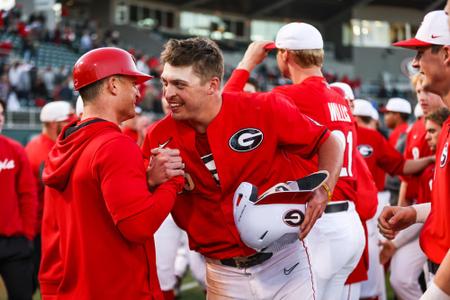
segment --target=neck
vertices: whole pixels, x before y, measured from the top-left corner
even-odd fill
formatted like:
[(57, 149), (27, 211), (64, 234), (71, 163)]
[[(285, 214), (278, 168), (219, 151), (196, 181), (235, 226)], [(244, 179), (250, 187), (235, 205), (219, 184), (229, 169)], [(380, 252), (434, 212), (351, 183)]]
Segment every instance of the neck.
[(53, 130), (45, 126), (42, 129), (42, 134), (43, 134), (50, 138), (51, 140), (56, 141), (57, 137), (57, 133), (56, 130)]
[(291, 79), (294, 85), (295, 84), (299, 84), (303, 82), (306, 78), (318, 76), (323, 77), (322, 73), (321, 68), (317, 67), (307, 68), (303, 68), (299, 66), (296, 64), (292, 65), (289, 65), (290, 80)]
[(191, 126), (199, 133), (206, 133), (207, 128), (209, 125), (219, 113), (221, 109), (222, 105), (222, 96), (218, 95), (212, 99), (208, 103), (208, 107), (202, 107), (201, 112), (197, 114), (196, 118), (188, 121)]
[[(112, 108), (111, 105), (106, 105), (107, 102), (102, 102), (98, 101), (98, 103), (93, 103), (85, 104), (83, 114), (81, 119), (82, 121), (91, 118), (100, 118), (104, 120), (109, 121), (116, 124), (116, 125), (120, 125), (123, 120), (120, 117)], [(102, 104), (105, 103), (105, 105)]]

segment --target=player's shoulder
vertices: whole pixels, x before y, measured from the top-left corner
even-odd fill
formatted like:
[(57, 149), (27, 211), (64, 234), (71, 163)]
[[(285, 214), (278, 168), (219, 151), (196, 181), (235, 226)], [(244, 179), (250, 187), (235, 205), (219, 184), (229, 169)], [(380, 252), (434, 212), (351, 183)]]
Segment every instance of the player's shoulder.
[(0, 134), (0, 142), (5, 145), (3, 146), (9, 147), (13, 149), (17, 149), (22, 150), (25, 148), (19, 142), (13, 139)]
[(162, 133), (169, 130), (175, 125), (175, 121), (172, 116), (171, 114), (167, 114), (162, 118), (156, 121), (149, 126), (147, 132), (147, 136), (149, 135), (153, 135)]

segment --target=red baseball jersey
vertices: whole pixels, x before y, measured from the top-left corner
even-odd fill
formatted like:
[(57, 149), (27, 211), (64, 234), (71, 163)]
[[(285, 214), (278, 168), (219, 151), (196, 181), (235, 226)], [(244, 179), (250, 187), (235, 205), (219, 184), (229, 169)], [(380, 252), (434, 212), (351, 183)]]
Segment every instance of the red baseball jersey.
[(117, 125), (100, 119), (91, 119), (78, 124), (72, 123), (64, 128), (49, 156), (43, 175), (43, 180), (46, 185), (44, 211), (42, 227), (42, 257), (39, 277), (42, 294), (56, 296), (60, 299), (162, 299), (156, 272), (154, 242), (151, 238), (138, 242), (119, 229), (120, 225), (138, 217), (142, 213), (152, 209), (150, 224), (144, 229), (151, 234), (155, 232), (171, 210), (176, 196), (176, 190), (168, 188), (170, 181), (163, 184), (151, 195), (148, 190), (142, 153), (137, 145), (122, 133)]
[[(356, 201), (356, 187), (354, 159), (354, 154), (356, 150), (356, 131), (350, 109), (345, 99), (337, 92), (329, 86), (324, 78), (319, 76), (314, 76), (306, 79), (300, 84), (280, 86), (273, 89), (272, 93), (279, 93), (285, 95), (298, 107), (300, 111), (313, 120), (325, 126), (337, 136), (342, 142), (346, 146), (344, 155), (343, 166), (340, 173), (340, 177), (333, 192), (333, 201), (346, 200)], [(249, 77), (248, 71), (240, 69), (236, 69), (223, 89), (227, 91), (236, 90), (242, 90)], [(313, 159), (302, 162), (308, 170), (317, 170), (317, 155)]]
[[(407, 134), (405, 146), (404, 157), (407, 159), (417, 159), (423, 157), (432, 155), (431, 149), (425, 139), (426, 131), (423, 117), (414, 123), (409, 129)], [(418, 189), (420, 184), (419, 180), (420, 174), (415, 175), (407, 176), (402, 176), (402, 180), (406, 181), (408, 185), (405, 197), (411, 201), (416, 200), (418, 196)]]
[(25, 150), (29, 159), (35, 180), (38, 193), (38, 205), (37, 228), (37, 233), (40, 233), (43, 210), (44, 192), (44, 185), (42, 181), (42, 173), (44, 166), (44, 164), (51, 150), (55, 143), (54, 141), (44, 134), (40, 134), (34, 138), (26, 145)]
[(29, 162), (23, 147), (17, 142), (0, 134), (0, 236), (24, 236), (31, 240), (34, 238), (36, 228), (37, 210), (37, 198), (36, 189), (33, 176)]
[(245, 246), (241, 240), (234, 222), (232, 201), (236, 188), (243, 182), (249, 182), (257, 186), (260, 194), (277, 183), (299, 178), (307, 174), (300, 164), (294, 163), (294, 157), (310, 158), (315, 154), (318, 148), (328, 137), (329, 133), (325, 127), (312, 121), (304, 115), (282, 95), (271, 93), (231, 93), (223, 92), (221, 110), (207, 128), (206, 135), (200, 135), (185, 122), (175, 121), (170, 114), (150, 128), (143, 146), (144, 156), (149, 158), (151, 149), (167, 143), (167, 147), (179, 149), (185, 166), (187, 190), (179, 195), (172, 212), (173, 217), (179, 227), (187, 231), (189, 238), (190, 248), (208, 257), (219, 259), (252, 254), (256, 251)]
[(408, 126), (409, 126), (408, 123), (404, 123), (394, 128), (396, 129), (393, 129), (389, 136), (388, 140), (391, 145), (398, 149), (397, 144), (399, 143), (399, 139), (404, 135), (407, 134)]
[(424, 203), (431, 202), (432, 196), (432, 188), (434, 179), (434, 175), (435, 165), (433, 162), (432, 164), (428, 165), (419, 177), (418, 182), (419, 185), (418, 190), (417, 200), (416, 203), (419, 204)]
[(398, 175), (402, 173), (405, 161), (401, 153), (396, 150), (378, 131), (360, 126), (357, 126), (357, 145), (358, 150), (365, 160), (374, 178), (378, 191), (384, 190), (385, 178), (385, 171), (391, 175)]
[(421, 232), (420, 239), (421, 247), (428, 258), (435, 263), (440, 264), (450, 248), (450, 220), (449, 216), (450, 206), (450, 173), (449, 154), (450, 132), (450, 118), (443, 124), (436, 150), (436, 155), (435, 172), (432, 193), (431, 212), (427, 219)]

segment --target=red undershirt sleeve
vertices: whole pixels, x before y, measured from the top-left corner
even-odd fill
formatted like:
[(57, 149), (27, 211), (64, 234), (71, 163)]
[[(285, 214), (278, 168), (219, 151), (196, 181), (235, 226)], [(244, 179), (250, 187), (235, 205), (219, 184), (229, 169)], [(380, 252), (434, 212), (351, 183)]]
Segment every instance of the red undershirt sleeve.
[(241, 69), (235, 69), (226, 83), (223, 89), (223, 92), (242, 92), (250, 76), (250, 74), (247, 70)]

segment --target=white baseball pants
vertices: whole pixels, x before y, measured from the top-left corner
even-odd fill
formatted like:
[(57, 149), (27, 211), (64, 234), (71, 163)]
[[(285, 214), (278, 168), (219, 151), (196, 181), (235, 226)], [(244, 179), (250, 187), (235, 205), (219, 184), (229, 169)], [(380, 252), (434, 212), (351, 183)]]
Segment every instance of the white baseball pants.
[(207, 291), (207, 300), (223, 300), (227, 299), (242, 300), (269, 300), (284, 299), (282, 300), (314, 299), (315, 290), (313, 284), (312, 273), (306, 248), (303, 242), (296, 242), (275, 253), (271, 258), (259, 265), (244, 269), (235, 268), (235, 267), (224, 266), (214, 260), (207, 259), (207, 269), (206, 273)]
[(309, 248), (311, 256), (311, 263), (317, 284), (317, 300), (330, 300), (341, 299), (346, 279), (356, 266), (363, 252), (365, 244), (365, 237), (363, 228), (353, 202), (349, 201), (349, 207), (347, 211), (328, 213), (324, 213), (321, 218), (317, 220), (307, 238), (307, 244)]

